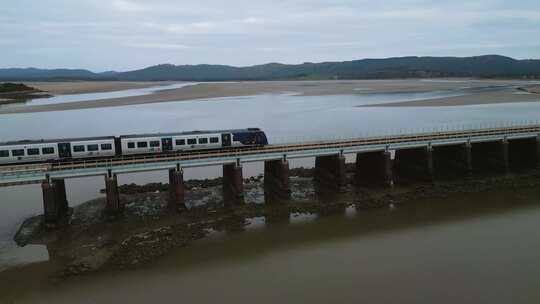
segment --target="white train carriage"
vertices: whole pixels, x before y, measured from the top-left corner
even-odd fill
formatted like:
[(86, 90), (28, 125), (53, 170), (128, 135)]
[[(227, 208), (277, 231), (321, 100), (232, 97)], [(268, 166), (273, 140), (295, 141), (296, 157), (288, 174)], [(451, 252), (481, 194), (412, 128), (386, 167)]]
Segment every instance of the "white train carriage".
[(231, 134), (224, 134), (217, 132), (187, 132), (185, 133), (149, 134), (120, 136), (120, 140), (121, 149), (123, 155), (141, 154), (150, 153), (157, 153), (175, 151), (201, 150), (222, 148), (223, 140), (227, 141), (231, 138)]
[(113, 156), (116, 155), (115, 138), (111, 136), (109, 137), (101, 137), (51, 140), (29, 140), (13, 142), (0, 143), (0, 164), (26, 163), (68, 159), (76, 159)]
[(36, 162), (54, 160), (59, 159), (57, 144), (58, 143), (42, 141), (44, 142), (34, 141), (19, 141), (15, 142), (0, 143), (0, 164), (24, 163), (29, 162)]

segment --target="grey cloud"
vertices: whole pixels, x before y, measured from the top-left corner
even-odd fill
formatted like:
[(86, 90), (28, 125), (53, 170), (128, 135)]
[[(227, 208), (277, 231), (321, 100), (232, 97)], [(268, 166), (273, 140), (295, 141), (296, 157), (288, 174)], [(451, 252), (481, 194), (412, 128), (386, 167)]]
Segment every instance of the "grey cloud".
[(291, 0), (287, 1), (209, 0), (192, 1), (166, 0), (145, 1), (141, 0), (56, 0), (42, 1), (20, 0), (12, 3), (0, 3), (0, 51), (3, 55), (0, 59), (0, 66), (79, 67), (100, 71), (113, 69), (120, 70), (137, 68), (160, 63), (186, 64), (211, 63), (246, 65), (270, 62), (297, 63), (307, 61), (330, 61), (410, 55), (455, 55), (462, 56), (495, 53), (522, 58), (535, 57), (539, 48), (531, 39), (540, 35), (540, 2), (527, 0), (520, 1), (520, 6), (500, 0), (455, 1), (405, 0), (375, 1), (359, 0)]

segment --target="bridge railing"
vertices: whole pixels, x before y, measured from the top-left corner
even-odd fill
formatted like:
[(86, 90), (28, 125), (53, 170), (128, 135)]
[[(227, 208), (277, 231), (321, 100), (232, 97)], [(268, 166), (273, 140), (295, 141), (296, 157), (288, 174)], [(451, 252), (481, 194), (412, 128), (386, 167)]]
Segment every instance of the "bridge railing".
[(224, 157), (232, 159), (240, 158), (244, 156), (256, 154), (261, 155), (269, 153), (274, 154), (278, 153), (287, 154), (294, 152), (356, 147), (364, 145), (389, 145), (402, 142), (427, 142), (448, 139), (466, 139), (480, 136), (497, 135), (507, 135), (519, 133), (529, 133), (540, 134), (540, 125), (513, 125), (505, 128), (484, 128), (468, 130), (457, 130), (415, 133), (411, 134), (400, 134), (389, 136), (377, 136), (358, 138), (347, 138), (336, 140), (323, 140), (271, 145), (262, 147), (233, 148), (229, 149), (186, 152), (178, 152), (163, 154), (121, 156), (103, 159), (83, 160), (76, 160), (48, 163), (25, 165), (0, 166), (0, 176), (16, 175), (29, 172), (64, 171), (84, 169), (103, 168), (107, 169), (122, 165), (132, 165), (166, 162), (177, 162), (204, 159), (210, 159)]

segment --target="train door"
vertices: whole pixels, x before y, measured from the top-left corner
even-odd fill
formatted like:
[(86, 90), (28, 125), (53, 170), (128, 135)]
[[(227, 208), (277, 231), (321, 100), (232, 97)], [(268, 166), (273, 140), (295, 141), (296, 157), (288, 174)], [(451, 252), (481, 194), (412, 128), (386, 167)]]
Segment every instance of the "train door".
[(222, 139), (222, 146), (225, 147), (230, 147), (232, 143), (231, 140), (231, 134), (229, 133), (225, 133), (221, 135)]
[(162, 151), (165, 152), (171, 151), (173, 150), (172, 139), (173, 138), (163, 138), (161, 139), (162, 145)]
[(71, 153), (71, 146), (69, 142), (65, 143), (58, 143), (58, 153), (60, 158), (71, 158), (72, 154)]

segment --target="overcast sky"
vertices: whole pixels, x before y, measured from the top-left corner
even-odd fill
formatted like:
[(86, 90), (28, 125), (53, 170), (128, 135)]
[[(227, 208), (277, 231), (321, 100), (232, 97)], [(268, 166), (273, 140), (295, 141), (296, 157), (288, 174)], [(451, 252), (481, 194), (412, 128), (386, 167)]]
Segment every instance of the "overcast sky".
[(124, 71), (161, 63), (184, 64), (212, 63), (241, 66), (273, 62), (291, 63), (333, 61), (413, 55), (452, 56), (464, 56), (486, 54), (500, 54), (518, 58), (540, 58), (540, 0), (505, 1), (501, 0), (458, 1), (448, 0), (394, 0), (390, 1), (338, 0), (166, 0), (18, 0), (14, 1), (0, 1), (0, 67), (85, 68), (95, 71), (115, 70)]

